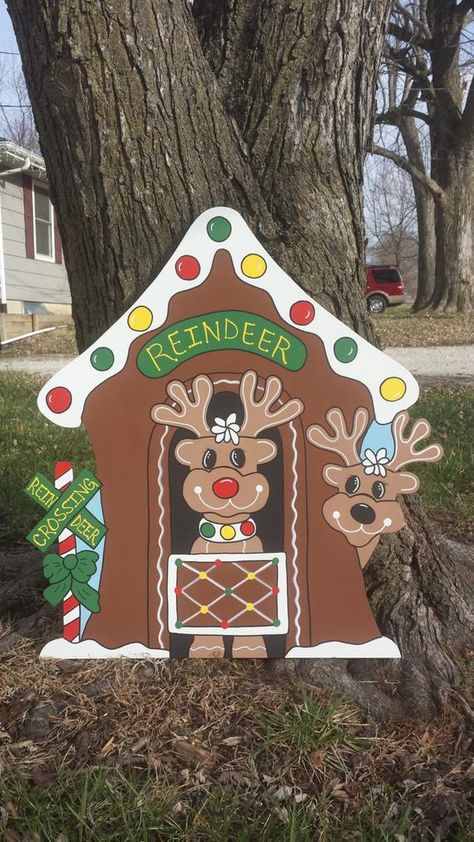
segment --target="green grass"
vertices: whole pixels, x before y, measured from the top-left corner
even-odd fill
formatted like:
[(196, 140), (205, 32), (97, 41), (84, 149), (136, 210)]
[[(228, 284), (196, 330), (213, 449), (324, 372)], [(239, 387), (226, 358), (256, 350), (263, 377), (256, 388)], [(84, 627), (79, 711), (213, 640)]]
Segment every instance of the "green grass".
[[(188, 842), (312, 842), (316, 839), (325, 842), (359, 840), (363, 842), (391, 842), (396, 839), (437, 841), (448, 838), (425, 826), (420, 833), (416, 796), (401, 798), (396, 791), (381, 785), (365, 792), (363, 799), (357, 804), (342, 803), (325, 791), (298, 801), (293, 795), (287, 798), (273, 798), (260, 787), (258, 792), (234, 791), (214, 782), (213, 787), (196, 786), (194, 795), (182, 795), (179, 788), (148, 774), (141, 775), (132, 769), (117, 771), (97, 767), (77, 773), (61, 770), (54, 785), (39, 790), (26, 780), (4, 779), (0, 784), (0, 804), (6, 805), (0, 816), (0, 833), (5, 829), (5, 839), (14, 840), (38, 838), (43, 842), (56, 842), (65, 838), (70, 842), (163, 842), (167, 840)], [(448, 837), (455, 842), (469, 838), (469, 828), (459, 816), (459, 821), (455, 821)]]
[(406, 304), (388, 308), (383, 314), (372, 316), (375, 328), (382, 342), (383, 347), (411, 347), (468, 344), (474, 344), (474, 318), (472, 314), (412, 314), (411, 309), (411, 304)]
[(322, 702), (303, 692), (302, 703), (281, 711), (264, 710), (261, 715), (260, 722), (262, 734), (262, 741), (259, 747), (259, 751), (265, 751), (275, 746), (280, 746), (303, 757), (314, 751), (325, 751), (328, 746), (337, 751), (335, 757), (340, 757), (345, 750), (356, 752), (368, 747), (371, 740), (358, 736), (352, 736), (351, 731), (347, 726), (348, 714), (343, 705), (336, 701), (330, 704)]
[(12, 542), (26, 535), (41, 515), (41, 510), (21, 491), (36, 471), (40, 471), (52, 479), (55, 460), (72, 458), (76, 472), (87, 466), (93, 469), (94, 461), (86, 433), (82, 430), (60, 428), (49, 422), (40, 414), (35, 401), (41, 384), (38, 378), (24, 374), (2, 373), (0, 377), (0, 543)]
[(462, 539), (473, 539), (474, 521), (474, 442), (472, 432), (474, 428), (474, 387), (451, 387), (426, 389), (411, 411), (412, 418), (425, 417), (429, 419), (433, 432), (433, 440), (437, 441), (444, 447), (444, 458), (437, 463), (425, 465), (415, 465), (412, 470), (420, 477), (422, 494), (425, 510), (435, 520), (448, 532)]
[[(52, 478), (55, 460), (71, 458), (78, 473), (85, 466), (94, 469), (94, 460), (86, 433), (81, 429), (62, 429), (43, 419), (36, 406), (36, 396), (39, 390), (39, 379), (25, 374), (1, 373), (0, 379), (0, 542), (4, 544), (17, 540), (28, 533), (40, 514), (38, 507), (21, 492), (35, 471), (39, 471)], [(474, 388), (453, 386), (426, 389), (412, 412), (413, 417), (426, 416), (431, 422), (434, 439), (440, 441), (445, 450), (444, 460), (433, 465), (413, 467), (423, 482), (421, 488), (426, 511), (451, 533), (472, 536), (474, 517), (474, 446), (472, 442), (472, 431), (474, 427)]]

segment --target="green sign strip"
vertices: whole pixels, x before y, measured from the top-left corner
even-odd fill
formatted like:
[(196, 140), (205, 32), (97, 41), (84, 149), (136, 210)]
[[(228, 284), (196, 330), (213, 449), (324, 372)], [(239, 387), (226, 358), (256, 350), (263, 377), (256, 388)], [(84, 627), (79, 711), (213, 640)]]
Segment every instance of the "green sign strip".
[[(101, 487), (101, 482), (86, 468), (55, 501), (47, 513), (27, 536), (27, 540), (40, 550), (45, 551), (55, 542), (63, 529), (68, 527), (87, 542), (86, 534), (96, 536), (94, 531), (99, 526), (105, 530), (104, 526), (89, 512), (83, 514), (83, 518), (87, 519), (93, 531), (89, 533), (86, 525), (82, 526), (82, 521), (77, 521), (74, 530), (71, 525), (77, 514), (81, 511)], [(39, 502), (38, 495), (42, 498), (47, 498), (47, 492), (56, 491), (46, 479), (46, 484), (41, 474), (37, 474), (25, 489), (28, 495)], [(45, 491), (34, 480), (38, 478)], [(90, 546), (97, 546), (98, 541)], [(77, 531), (83, 529), (83, 533)]]
[(241, 311), (219, 311), (198, 316), (175, 323), (157, 334), (144, 345), (137, 357), (137, 367), (146, 377), (156, 378), (163, 377), (187, 360), (204, 353), (229, 349), (249, 352), (271, 360), (287, 370), (295, 371), (301, 369), (305, 362), (307, 353), (306, 348), (299, 338), (273, 322), (257, 315)]
[(47, 511), (56, 503), (60, 496), (60, 494), (49, 480), (40, 473), (36, 473), (24, 490), (29, 497), (44, 508)]
[(91, 547), (95, 549), (105, 535), (107, 530), (105, 526), (90, 512), (84, 508), (76, 514), (68, 524), (68, 527), (76, 536), (80, 538)]

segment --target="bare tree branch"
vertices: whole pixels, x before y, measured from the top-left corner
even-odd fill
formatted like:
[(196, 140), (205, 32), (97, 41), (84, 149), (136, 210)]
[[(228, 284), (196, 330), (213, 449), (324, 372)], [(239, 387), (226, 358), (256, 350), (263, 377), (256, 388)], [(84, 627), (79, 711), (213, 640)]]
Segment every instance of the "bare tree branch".
[(375, 154), (388, 159), (394, 162), (399, 167), (426, 186), (432, 193), (438, 199), (443, 198), (444, 192), (438, 183), (415, 167), (404, 157), (392, 151), (373, 143), (369, 149), (370, 153)]

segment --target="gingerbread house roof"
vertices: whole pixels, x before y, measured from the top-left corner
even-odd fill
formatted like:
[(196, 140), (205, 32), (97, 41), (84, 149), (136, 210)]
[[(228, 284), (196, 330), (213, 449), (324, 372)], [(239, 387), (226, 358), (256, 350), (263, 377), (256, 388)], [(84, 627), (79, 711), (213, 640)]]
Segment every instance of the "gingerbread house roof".
[(179, 292), (203, 284), (209, 275), (216, 251), (226, 249), (231, 256), (237, 276), (249, 286), (267, 290), (283, 320), (291, 327), (319, 336), (323, 342), (329, 367), (338, 374), (364, 383), (371, 392), (376, 420), (380, 424), (390, 423), (396, 414), (412, 405), (418, 398), (418, 386), (412, 375), (402, 366), (355, 333), (304, 292), (278, 265), (261, 245), (238, 212), (229, 208), (217, 207), (203, 212), (190, 227), (175, 252), (158, 275), (130, 309), (89, 348), (49, 380), (38, 395), (38, 407), (45, 417), (63, 427), (80, 427), (85, 402), (91, 392), (126, 366), (130, 345), (141, 334), (148, 334), (159, 328), (166, 320), (170, 299)]

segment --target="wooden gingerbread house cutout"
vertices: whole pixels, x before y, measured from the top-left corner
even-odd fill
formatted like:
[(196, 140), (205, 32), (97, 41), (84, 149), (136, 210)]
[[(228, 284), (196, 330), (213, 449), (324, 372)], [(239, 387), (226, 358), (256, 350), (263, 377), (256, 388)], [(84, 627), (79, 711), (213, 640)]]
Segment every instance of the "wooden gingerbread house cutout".
[[(82, 617), (80, 643), (50, 642), (42, 654), (54, 657), (154, 656), (159, 657), (400, 657), (397, 644), (380, 634), (365, 593), (362, 569), (382, 534), (399, 528), (404, 523), (395, 495), (416, 490), (416, 477), (395, 471), (420, 457), (413, 446), (430, 431), (428, 426), (405, 438), (406, 410), (418, 397), (417, 383), (404, 368), (358, 336), (306, 294), (269, 256), (235, 210), (213, 207), (195, 221), (170, 260), (137, 302), (93, 345), (48, 382), (39, 395), (38, 408), (52, 422), (69, 428), (85, 424), (95, 453), (107, 534), (101, 550), (96, 582), (100, 597), (100, 612)], [(431, 447), (422, 452), (427, 460), (440, 457)]]

